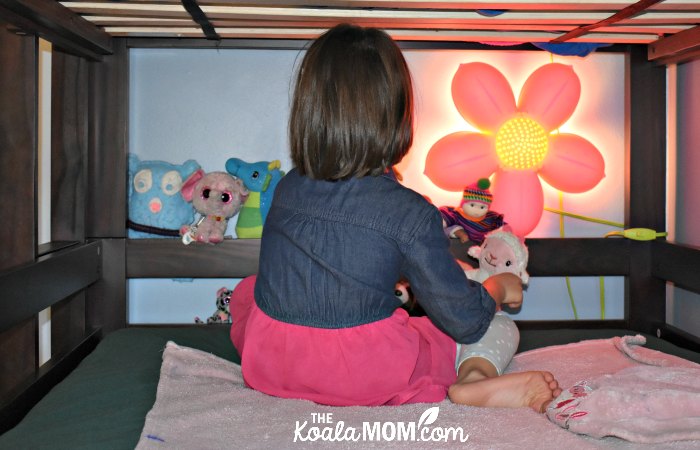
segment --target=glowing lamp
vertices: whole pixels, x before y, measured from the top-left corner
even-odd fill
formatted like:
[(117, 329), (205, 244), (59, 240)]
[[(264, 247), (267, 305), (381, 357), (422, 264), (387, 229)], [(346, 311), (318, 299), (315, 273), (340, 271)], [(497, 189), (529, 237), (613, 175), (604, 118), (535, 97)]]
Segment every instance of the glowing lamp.
[[(424, 172), (433, 182), (436, 186), (448, 191), (462, 191), (465, 186), (465, 178), (476, 180), (482, 178), (484, 174), (492, 173), (497, 168), (497, 164), (492, 155), (493, 142), (490, 136), (478, 133), (464, 132), (457, 132), (445, 136), (435, 143), (431, 149), (429, 158), (427, 158)], [(464, 152), (466, 148), (471, 149), (469, 153)]]
[(501, 166), (508, 169), (522, 170), (540, 168), (547, 154), (548, 146), (547, 135), (543, 127), (535, 121), (526, 117), (515, 117), (505, 122), (497, 132), (495, 148)]
[(603, 157), (593, 144), (581, 137), (573, 134), (560, 134), (550, 137), (550, 151), (542, 168), (539, 172), (539, 176), (547, 183), (565, 192), (578, 193), (586, 192), (594, 187), (601, 181), (605, 174), (605, 163)]
[(453, 100), (462, 117), (484, 133), (463, 132), (453, 133), (438, 140), (431, 148), (426, 157), (425, 174), (437, 186), (450, 191), (460, 191), (466, 186), (485, 176), (493, 174), (492, 189), (494, 198), (491, 209), (502, 213), (516, 235), (525, 236), (537, 226), (543, 212), (544, 198), (540, 178), (558, 190), (575, 193), (588, 191), (597, 185), (604, 176), (604, 159), (596, 147), (579, 135), (551, 133), (571, 117), (578, 103), (581, 90), (580, 81), (571, 66), (553, 63), (542, 66), (533, 72), (525, 82), (516, 106), (510, 85), (501, 72), (485, 63), (461, 64), (453, 78), (452, 87)]
[(518, 236), (525, 236), (536, 227), (541, 217), (544, 205), (544, 197), (541, 184), (535, 172), (524, 170), (515, 171), (498, 171), (494, 174), (492, 186), (493, 201), (490, 209), (504, 214), (505, 221), (512, 227), (512, 232)]
[(476, 62), (460, 65), (453, 78), (451, 88), (453, 100), (457, 109), (464, 119), (480, 130), (486, 132), (497, 130), (505, 118), (517, 113), (515, 98), (509, 83), (503, 74), (494, 67), (484, 63)]

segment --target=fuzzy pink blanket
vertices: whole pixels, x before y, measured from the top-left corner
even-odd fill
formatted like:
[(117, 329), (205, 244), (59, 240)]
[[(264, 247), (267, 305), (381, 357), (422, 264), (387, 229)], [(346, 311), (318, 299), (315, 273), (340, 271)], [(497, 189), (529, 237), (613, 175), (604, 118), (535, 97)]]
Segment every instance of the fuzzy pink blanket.
[(680, 440), (700, 439), (700, 366), (683, 363), (679, 367), (678, 362), (662, 355), (644, 354), (637, 346), (645, 343), (643, 336), (629, 337), (615, 340), (616, 347), (627, 356), (643, 364), (626, 368), (611, 374), (607, 374), (578, 382), (563, 392), (547, 409), (547, 415), (551, 421), (570, 431), (595, 437), (616, 436), (630, 441), (644, 443), (656, 443)]
[[(568, 345), (548, 347), (518, 354), (506, 371), (547, 370), (553, 372), (563, 387), (573, 387), (581, 380), (590, 380), (590, 387), (607, 375), (617, 380), (616, 385), (628, 393), (638, 391), (637, 385), (626, 386), (623, 377), (652, 363), (659, 372), (671, 374), (651, 405), (666, 407), (665, 417), (676, 417), (665, 422), (656, 413), (646, 414), (640, 407), (630, 410), (623, 401), (617, 401), (614, 407), (598, 406), (599, 413), (609, 414), (590, 427), (607, 421), (616, 425), (601, 432), (574, 429), (594, 412), (568, 421), (568, 430), (529, 409), (481, 408), (456, 405), (446, 400), (440, 403), (377, 407), (327, 407), (307, 401), (274, 398), (244, 387), (239, 366), (201, 351), (169, 343), (164, 351), (156, 402), (147, 416), (137, 449), (292, 448), (326, 448), (341, 449), (390, 448), (531, 449), (650, 449), (687, 450), (700, 448), (700, 439), (697, 435), (699, 415), (684, 408), (691, 403), (697, 406), (700, 374), (683, 387), (676, 384), (678, 374), (699, 371), (700, 366), (685, 360), (638, 346), (644, 342), (643, 337), (592, 340)], [(616, 431), (627, 426), (622, 417), (639, 417), (645, 414), (656, 421), (654, 425), (638, 422), (624, 435)], [(674, 400), (683, 395), (694, 398), (682, 405)], [(674, 406), (687, 412), (684, 418), (675, 413)], [(685, 393), (671, 398), (670, 390), (681, 392)], [(647, 374), (636, 382), (651, 381)]]

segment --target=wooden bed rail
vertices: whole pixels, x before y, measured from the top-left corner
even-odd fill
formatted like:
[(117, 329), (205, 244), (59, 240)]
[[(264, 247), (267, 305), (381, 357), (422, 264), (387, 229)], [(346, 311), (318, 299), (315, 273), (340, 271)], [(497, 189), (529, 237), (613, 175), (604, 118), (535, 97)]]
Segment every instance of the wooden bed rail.
[(46, 308), (84, 289), (101, 278), (101, 242), (97, 241), (75, 246), (39, 257), (36, 261), (0, 274), (0, 291), (3, 295), (0, 299), (0, 333), (36, 314)]
[(680, 287), (696, 293), (700, 293), (700, 248), (671, 243), (664, 241), (654, 241), (652, 251), (652, 275), (663, 280), (671, 282)]
[[(227, 240), (217, 245), (192, 244), (188, 246), (183, 245), (179, 239), (130, 239), (126, 241), (127, 265), (126, 278), (240, 278), (257, 273), (260, 239)], [(633, 243), (624, 239), (582, 238), (563, 238), (527, 239), (530, 256), (528, 271), (533, 276), (625, 276), (630, 274), (630, 250)], [(468, 246), (452, 238), (450, 251), (458, 258), (468, 262), (474, 262), (467, 254)]]

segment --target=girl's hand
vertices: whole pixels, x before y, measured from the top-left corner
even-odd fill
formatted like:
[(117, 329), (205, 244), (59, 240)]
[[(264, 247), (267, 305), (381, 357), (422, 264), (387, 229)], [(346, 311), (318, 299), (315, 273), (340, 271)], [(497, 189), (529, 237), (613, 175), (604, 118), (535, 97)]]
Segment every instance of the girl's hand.
[(484, 281), (483, 286), (495, 300), (499, 310), (502, 305), (506, 305), (511, 308), (518, 309), (522, 304), (523, 298), (522, 281), (517, 275), (510, 273), (501, 273), (490, 277)]

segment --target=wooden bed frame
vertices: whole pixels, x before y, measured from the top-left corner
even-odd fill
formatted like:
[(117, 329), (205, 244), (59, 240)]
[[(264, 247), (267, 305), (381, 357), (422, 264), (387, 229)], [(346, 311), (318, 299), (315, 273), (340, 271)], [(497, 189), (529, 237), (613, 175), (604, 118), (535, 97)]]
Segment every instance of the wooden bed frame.
[[(126, 285), (129, 278), (215, 277), (238, 278), (256, 273), (259, 240), (233, 240), (214, 246), (184, 246), (177, 240), (126, 240), (127, 201), (126, 197), (129, 52), (130, 47), (210, 47), (214, 44), (203, 39), (179, 40), (113, 38), (75, 18), (65, 10), (45, 10), (30, 6), (20, 12), (0, 4), (0, 182), (4, 244), (0, 256), (0, 433), (13, 426), (47, 392), (78, 364), (106, 334), (127, 326)], [(521, 322), (519, 326), (531, 328), (624, 328), (662, 337), (681, 346), (698, 348), (699, 339), (666, 324), (666, 281), (694, 292), (700, 292), (700, 250), (663, 241), (639, 242), (622, 239), (528, 239), (531, 257), (528, 269), (532, 276), (624, 276), (626, 281), (625, 320), (561, 322)], [(616, 46), (627, 53), (628, 77), (629, 142), (626, 163), (625, 223), (635, 227), (665, 229), (666, 123), (665, 108), (666, 76), (664, 67), (649, 61), (646, 46)], [(38, 36), (53, 43), (52, 69), (51, 178), (51, 244), (37, 245), (37, 109)], [(51, 306), (52, 359), (42, 366), (38, 364), (38, 312)], [(304, 41), (222, 40), (217, 47), (302, 48)], [(404, 47), (435, 46), (455, 48), (485, 48), (475, 44), (403, 43)]]

